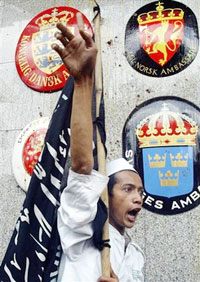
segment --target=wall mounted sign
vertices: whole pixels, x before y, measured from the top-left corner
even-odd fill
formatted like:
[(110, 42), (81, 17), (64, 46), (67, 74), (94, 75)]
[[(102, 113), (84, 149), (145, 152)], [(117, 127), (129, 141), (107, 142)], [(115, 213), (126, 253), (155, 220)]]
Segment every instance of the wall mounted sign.
[(195, 58), (198, 52), (199, 44), (199, 37), (197, 20), (192, 10), (183, 4), (175, 1), (165, 0), (161, 2), (153, 2), (141, 8), (135, 12), (128, 22), (125, 35), (125, 54), (130, 65), (137, 71), (145, 75), (153, 77), (164, 77), (173, 75), (187, 68)]
[(150, 100), (142, 104), (129, 115), (123, 130), (123, 156), (137, 169), (143, 180), (145, 190), (144, 197), (144, 207), (149, 210), (157, 213), (170, 215), (171, 214), (177, 214), (192, 209), (200, 203), (200, 135), (199, 131), (200, 123), (200, 109), (193, 104), (183, 99), (176, 97), (158, 97)]
[[(68, 26), (73, 34), (77, 34), (78, 32), (76, 17), (78, 10), (70, 7), (55, 7), (44, 11), (33, 18), (23, 31), (17, 45), (15, 58), (16, 62), (16, 67), (20, 77), (25, 84), (35, 90), (42, 92), (50, 92), (62, 89), (69, 76), (69, 72), (64, 65), (58, 54), (51, 48), (52, 43), (60, 43), (56, 40), (54, 35), (57, 30), (56, 25), (59, 21)], [(92, 28), (90, 23), (82, 13), (85, 29), (92, 35), (93, 33)]]
[(33, 121), (26, 126), (20, 133), (15, 143), (12, 162), (13, 172), (17, 182), (21, 188), (25, 191), (27, 191), (31, 177), (32, 173), (41, 153), (44, 143), (44, 141), (48, 127), (50, 119), (48, 117), (44, 117)]

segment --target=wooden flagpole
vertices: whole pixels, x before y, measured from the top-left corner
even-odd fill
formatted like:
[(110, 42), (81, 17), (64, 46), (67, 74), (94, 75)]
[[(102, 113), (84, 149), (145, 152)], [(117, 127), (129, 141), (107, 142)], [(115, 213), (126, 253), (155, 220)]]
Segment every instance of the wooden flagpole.
[[(100, 10), (98, 5), (95, 0), (94, 2), (98, 9), (98, 12), (94, 20), (95, 41), (98, 49), (97, 60), (96, 58), (95, 76), (96, 98), (96, 117), (100, 116), (99, 115), (99, 112), (101, 100), (103, 93), (103, 80), (102, 67), (101, 50), (101, 46), (100, 23), (101, 18), (100, 14)], [(104, 146), (101, 141), (100, 135), (97, 127), (97, 144), (98, 164), (99, 170), (102, 174), (106, 175), (106, 158)], [(104, 247), (102, 251), (102, 275), (105, 276), (110, 277), (110, 251), (109, 247)], [(103, 234), (103, 240), (108, 240), (109, 238), (109, 219), (107, 219), (104, 225)], [(107, 188), (105, 188), (101, 196), (101, 198), (106, 206), (108, 212), (108, 193)]]

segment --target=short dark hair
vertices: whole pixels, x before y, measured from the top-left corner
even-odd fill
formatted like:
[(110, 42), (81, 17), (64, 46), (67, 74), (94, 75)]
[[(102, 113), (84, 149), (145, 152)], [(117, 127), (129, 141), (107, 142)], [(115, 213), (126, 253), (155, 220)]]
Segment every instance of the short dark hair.
[(113, 174), (109, 176), (108, 188), (108, 192), (109, 196), (112, 196), (113, 194), (113, 187), (117, 182), (117, 180), (116, 173)]
[[(111, 196), (113, 195), (113, 186), (118, 182), (117, 175), (118, 172), (115, 172), (115, 173), (109, 176), (109, 181), (107, 186), (108, 188), (108, 195)], [(139, 175), (137, 171), (134, 172)]]

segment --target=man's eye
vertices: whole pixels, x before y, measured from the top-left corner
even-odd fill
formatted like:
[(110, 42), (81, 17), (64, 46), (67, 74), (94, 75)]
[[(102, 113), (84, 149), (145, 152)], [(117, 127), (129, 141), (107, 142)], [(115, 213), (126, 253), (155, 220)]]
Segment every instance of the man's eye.
[(132, 187), (130, 186), (125, 186), (124, 189), (125, 192), (128, 192), (132, 191)]

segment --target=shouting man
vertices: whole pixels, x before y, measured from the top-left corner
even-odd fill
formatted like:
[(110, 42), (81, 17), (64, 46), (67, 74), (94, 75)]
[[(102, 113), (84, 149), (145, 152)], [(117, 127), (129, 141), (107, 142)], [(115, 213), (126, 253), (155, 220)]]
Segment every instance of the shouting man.
[[(63, 252), (59, 269), (58, 281), (67, 282), (97, 282), (113, 282), (117, 281), (124, 282), (139, 282), (144, 281), (142, 270), (144, 263), (144, 255), (140, 248), (133, 242), (125, 232), (125, 228), (131, 228), (134, 224), (138, 213), (141, 209), (142, 205), (142, 201), (143, 185), (140, 177), (133, 167), (123, 158), (112, 161), (107, 164), (107, 176), (102, 175), (93, 169), (93, 150), (92, 146), (93, 134), (92, 116), (91, 112), (92, 104), (93, 77), (97, 52), (97, 48), (91, 36), (84, 31), (82, 18), (81, 14), (77, 14), (77, 20), (79, 31), (79, 36), (74, 36), (67, 27), (64, 27), (60, 22), (57, 26), (60, 31), (56, 33), (56, 38), (62, 43), (63, 47), (53, 44), (52, 48), (59, 54), (70, 73), (74, 79), (74, 89), (71, 122), (71, 152), (72, 166), (69, 173), (68, 184), (61, 196), (61, 205), (58, 211), (58, 229), (61, 241)], [(92, 223), (96, 215), (97, 209), (97, 203), (101, 194), (108, 182), (109, 194), (109, 221), (110, 245), (111, 277), (105, 277), (101, 276), (101, 253), (98, 249), (94, 247), (92, 239), (93, 233)]]

